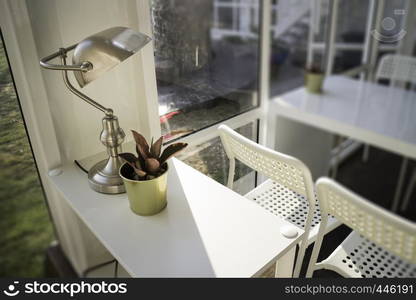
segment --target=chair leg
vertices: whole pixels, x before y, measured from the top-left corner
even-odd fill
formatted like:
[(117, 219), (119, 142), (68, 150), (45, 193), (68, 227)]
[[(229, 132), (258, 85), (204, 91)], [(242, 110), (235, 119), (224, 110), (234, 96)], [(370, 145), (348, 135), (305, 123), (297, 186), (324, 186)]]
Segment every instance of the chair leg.
[(396, 212), (398, 208), (403, 184), (405, 177), (406, 170), (407, 168), (408, 160), (405, 156), (402, 161), (402, 162), (400, 170), (399, 177), (396, 187), (393, 203), (391, 209), (394, 212)]
[(410, 198), (414, 189), (416, 186), (416, 169), (415, 169), (410, 180), (410, 182), (407, 189), (401, 206), (400, 209), (402, 212), (405, 211), (410, 203)]
[(276, 263), (275, 274), (275, 278), (291, 278), (293, 275), (293, 269), (295, 257), (296, 250), (296, 246), (293, 246), (290, 250), (281, 257)]
[(334, 156), (333, 160), (333, 164), (330, 170), (330, 176), (332, 179), (336, 179), (338, 169), (339, 159), (339, 153), (338, 153)]
[(308, 246), (308, 241), (307, 239), (301, 241), (298, 253), (296, 260), (296, 264), (294, 269), (293, 276), (294, 278), (298, 278), (299, 277), (303, 262), (305, 253)]
[(316, 241), (315, 241), (311, 256), (309, 262), (305, 278), (311, 278), (313, 274), (314, 270), (318, 257), (322, 243), (324, 235), (324, 232), (328, 222), (328, 215), (324, 216), (322, 216), (322, 218), (321, 222)]
[(368, 144), (365, 144), (363, 149), (362, 160), (362, 161), (366, 163), (367, 161), (368, 163), (370, 148)]
[(333, 158), (333, 164), (330, 170), (330, 176), (332, 179), (336, 179), (338, 169), (339, 161), (339, 157), (342, 150), (341, 148), (342, 142), (339, 142), (337, 148), (338, 146), (338, 149), (336, 153)]
[(332, 167), (331, 172), (331, 176), (329, 176), (333, 179), (336, 179), (338, 168), (338, 162), (336, 162)]

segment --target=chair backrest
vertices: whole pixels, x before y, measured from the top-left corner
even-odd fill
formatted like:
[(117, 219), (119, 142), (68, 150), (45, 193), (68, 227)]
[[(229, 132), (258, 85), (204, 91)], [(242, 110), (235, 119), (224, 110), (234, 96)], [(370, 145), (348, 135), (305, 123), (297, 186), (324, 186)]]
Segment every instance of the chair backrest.
[(416, 57), (392, 54), (387, 54), (382, 57), (378, 65), (376, 76), (377, 81), (381, 79), (387, 79), (394, 82), (399, 82), (416, 84)]
[[(415, 264), (416, 262), (416, 223), (413, 223), (380, 207), (361, 197), (329, 178), (320, 178), (317, 182), (316, 188), (323, 222), (325, 218), (331, 215), (377, 245), (394, 254), (406, 261)], [(319, 232), (317, 240), (320, 238), (321, 232)]]
[(237, 159), (252, 169), (264, 175), (283, 186), (306, 197), (310, 205), (315, 206), (315, 198), (313, 188), (313, 183), (310, 171), (301, 161), (293, 157), (272, 150), (258, 144), (244, 137), (225, 125), (220, 125), (218, 129), (226, 153), (230, 161), (230, 165), (228, 181), (228, 187), (232, 188), (234, 177), (235, 159)]
[(244, 137), (225, 125), (221, 125), (219, 128), (220, 135), (225, 151), (230, 161), (230, 165), (228, 177), (228, 187), (232, 188), (234, 179), (235, 163), (236, 159), (243, 163), (254, 170), (268, 177), (272, 180), (284, 187), (305, 197), (309, 204), (308, 211), (305, 221), (304, 230), (304, 235), (299, 249), (296, 263), (293, 274), (294, 277), (298, 277), (300, 272), (304, 255), (307, 245), (316, 203), (312, 178), (309, 169), (299, 160), (295, 158), (272, 150), (262, 146)]

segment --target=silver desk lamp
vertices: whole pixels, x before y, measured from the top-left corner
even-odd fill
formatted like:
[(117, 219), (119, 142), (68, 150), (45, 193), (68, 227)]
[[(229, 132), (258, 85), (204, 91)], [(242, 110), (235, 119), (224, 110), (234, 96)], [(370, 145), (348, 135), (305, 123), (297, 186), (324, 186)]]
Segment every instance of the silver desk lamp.
[[(56, 52), (40, 60), (40, 64), (43, 68), (54, 70), (61, 70), (63, 74), (63, 79), (67, 88), (73, 93), (91, 105), (105, 113), (102, 122), (103, 128), (100, 135), (100, 140), (107, 148), (108, 158), (97, 163), (89, 170), (88, 175), (89, 183), (91, 188), (98, 192), (112, 194), (123, 193), (125, 190), (122, 180), (119, 176), (119, 169), (123, 162), (118, 155), (121, 150), (121, 145), (124, 140), (125, 134), (119, 126), (117, 117), (113, 114), (113, 110), (105, 107), (90, 98), (75, 88), (68, 79), (68, 71), (73, 71), (76, 79), (80, 87), (83, 87), (133, 54), (137, 52), (151, 40), (148, 36), (124, 27), (113, 27), (93, 35), (83, 40), (77, 44), (65, 48), (61, 48)], [(66, 59), (68, 52), (74, 50), (72, 61), (72, 65), (67, 65)], [(60, 57), (61, 63), (60, 65), (48, 63), (53, 59)]]

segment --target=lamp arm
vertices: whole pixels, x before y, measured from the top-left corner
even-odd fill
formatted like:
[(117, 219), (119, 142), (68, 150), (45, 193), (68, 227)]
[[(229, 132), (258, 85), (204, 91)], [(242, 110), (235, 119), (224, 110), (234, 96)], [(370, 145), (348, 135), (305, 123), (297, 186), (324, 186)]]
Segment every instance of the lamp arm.
[[(68, 89), (77, 96), (85, 101), (103, 112), (108, 116), (113, 116), (113, 110), (105, 107), (95, 101), (79, 91), (71, 84), (69, 80), (67, 71), (77, 71), (86, 72), (94, 68), (90, 62), (83, 62), (78, 65), (67, 65), (66, 61), (67, 53), (75, 48), (78, 44), (75, 44), (66, 48), (61, 48), (56, 52), (50, 55), (45, 57), (40, 60), (40, 65), (47, 69), (58, 70), (62, 70), (63, 78), (65, 84)], [(49, 63), (49, 61), (60, 56), (62, 64), (61, 65), (53, 64)]]
[[(82, 93), (73, 86), (69, 80), (68, 73), (68, 69), (63, 68), (62, 71), (63, 80), (66, 86), (71, 92), (91, 105), (105, 113), (108, 117), (113, 115), (113, 110), (109, 108), (107, 108), (95, 101), (86, 95)], [(66, 64), (66, 54), (62, 54), (61, 57), (62, 67), (68, 66)]]
[(43, 58), (40, 60), (40, 64), (43, 68), (55, 70), (60, 70), (77, 71), (86, 72), (92, 69), (93, 67), (91, 63), (89, 62), (84, 62), (78, 65), (61, 65), (53, 64), (49, 63), (49, 61), (55, 58), (59, 57), (66, 56), (66, 53), (74, 49), (77, 45), (77, 44), (72, 45), (66, 48), (61, 48), (56, 52)]

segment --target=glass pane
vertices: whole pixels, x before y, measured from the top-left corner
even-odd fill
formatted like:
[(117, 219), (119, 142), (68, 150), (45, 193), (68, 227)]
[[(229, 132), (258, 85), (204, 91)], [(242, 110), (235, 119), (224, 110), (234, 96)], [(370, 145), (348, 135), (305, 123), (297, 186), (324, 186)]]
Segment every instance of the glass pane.
[[(325, 57), (327, 53), (325, 42), (328, 33), (329, 11), (332, 2), (328, 0), (320, 0), (315, 10), (310, 9), (312, 3), (308, 0), (278, 1), (274, 0), (272, 7), (272, 25), (271, 73), (270, 94), (275, 96), (296, 88), (303, 86), (306, 62), (309, 48), (313, 47), (312, 64), (325, 70)], [(335, 39), (336, 48), (332, 73), (338, 74), (352, 69), (361, 65), (365, 39), (367, 27), (368, 15), (370, 7), (370, 0), (349, 0), (338, 2), (338, 9)], [(403, 0), (394, 0), (385, 2), (384, 14), (381, 20), (380, 35), (387, 38), (385, 40), (381, 39), (380, 46), (393, 46), (392, 37), (399, 36), (403, 29), (403, 21), (407, 13), (405, 8), (407, 1)], [(310, 47), (308, 38), (311, 20), (316, 18), (313, 36), (313, 45)], [(390, 50), (384, 50), (379, 48), (379, 57)]]
[(159, 111), (162, 131), (168, 141), (183, 136), (212, 125), (257, 107), (259, 103), (257, 88), (258, 84), (259, 32), (258, 27), (259, 1), (242, 1), (184, 0), (180, 1), (160, 0), (152, 0), (152, 13), (155, 49), (156, 71), (159, 99)]
[(218, 12), (218, 27), (221, 28), (228, 29), (232, 29), (233, 27), (233, 18), (233, 12), (232, 8), (228, 7), (229, 8), (225, 7), (223, 9), (219, 9)]
[(412, 16), (412, 12), (407, 10), (409, 0), (392, 0), (388, 1), (385, 1), (384, 11), (383, 16), (381, 20), (379, 31), (380, 34), (379, 39), (380, 43), (383, 44), (397, 45), (400, 40), (405, 36), (405, 34), (409, 29), (406, 30), (404, 22), (406, 18), (414, 18), (414, 10)]
[(349, 1), (339, 1), (336, 41), (343, 48), (338, 48), (335, 53), (333, 73), (341, 73), (358, 66), (362, 64), (362, 55), (366, 32), (369, 5), (370, 1), (366, 0), (353, 0)]
[[(273, 2), (272, 14), (277, 16), (272, 19), (271, 30), (272, 28), (271, 72), (270, 93), (272, 97), (304, 85), (304, 76), (308, 53), (309, 49), (312, 48), (312, 65), (317, 66), (324, 70), (326, 50), (325, 41), (328, 33), (329, 11), (331, 2), (327, 0), (318, 1), (316, 8), (311, 11), (311, 2), (307, 0), (296, 0), (292, 1), (281, 1)], [(351, 0), (347, 1), (339, 1), (335, 43), (336, 48), (333, 69), (333, 73), (340, 73), (355, 67), (361, 65), (362, 56), (369, 5), (369, 0)], [(311, 20), (314, 19), (313, 46), (309, 47), (309, 35)]]
[[(192, 147), (187, 147), (185, 151), (178, 155), (178, 158), (182, 160), (189, 165), (217, 181), (225, 185), (227, 184), (228, 177), (229, 161), (222, 145), (220, 138), (217, 137), (202, 144)], [(234, 182), (241, 180), (251, 174), (250, 182), (245, 181), (243, 187), (236, 183), (233, 189), (243, 194), (254, 188), (255, 184), (254, 179), (254, 172), (237, 160), (235, 174)], [(257, 141), (257, 122), (252, 122), (237, 129), (236, 131), (246, 137), (254, 141)]]
[[(273, 1), (272, 6), (272, 12), (271, 39), (272, 44), (270, 62), (270, 96), (275, 96), (304, 85), (304, 75), (307, 56), (308, 46), (309, 25), (311, 16), (310, 9), (311, 4), (310, 0), (297, 0), (295, 1)], [(315, 38), (318, 39), (323, 33), (318, 33)], [(320, 20), (324, 21), (324, 17)]]
[(19, 107), (2, 41), (0, 40), (0, 216), (0, 267), (0, 277), (45, 277), (44, 266), (45, 250), (54, 238), (53, 232), (41, 187)]

